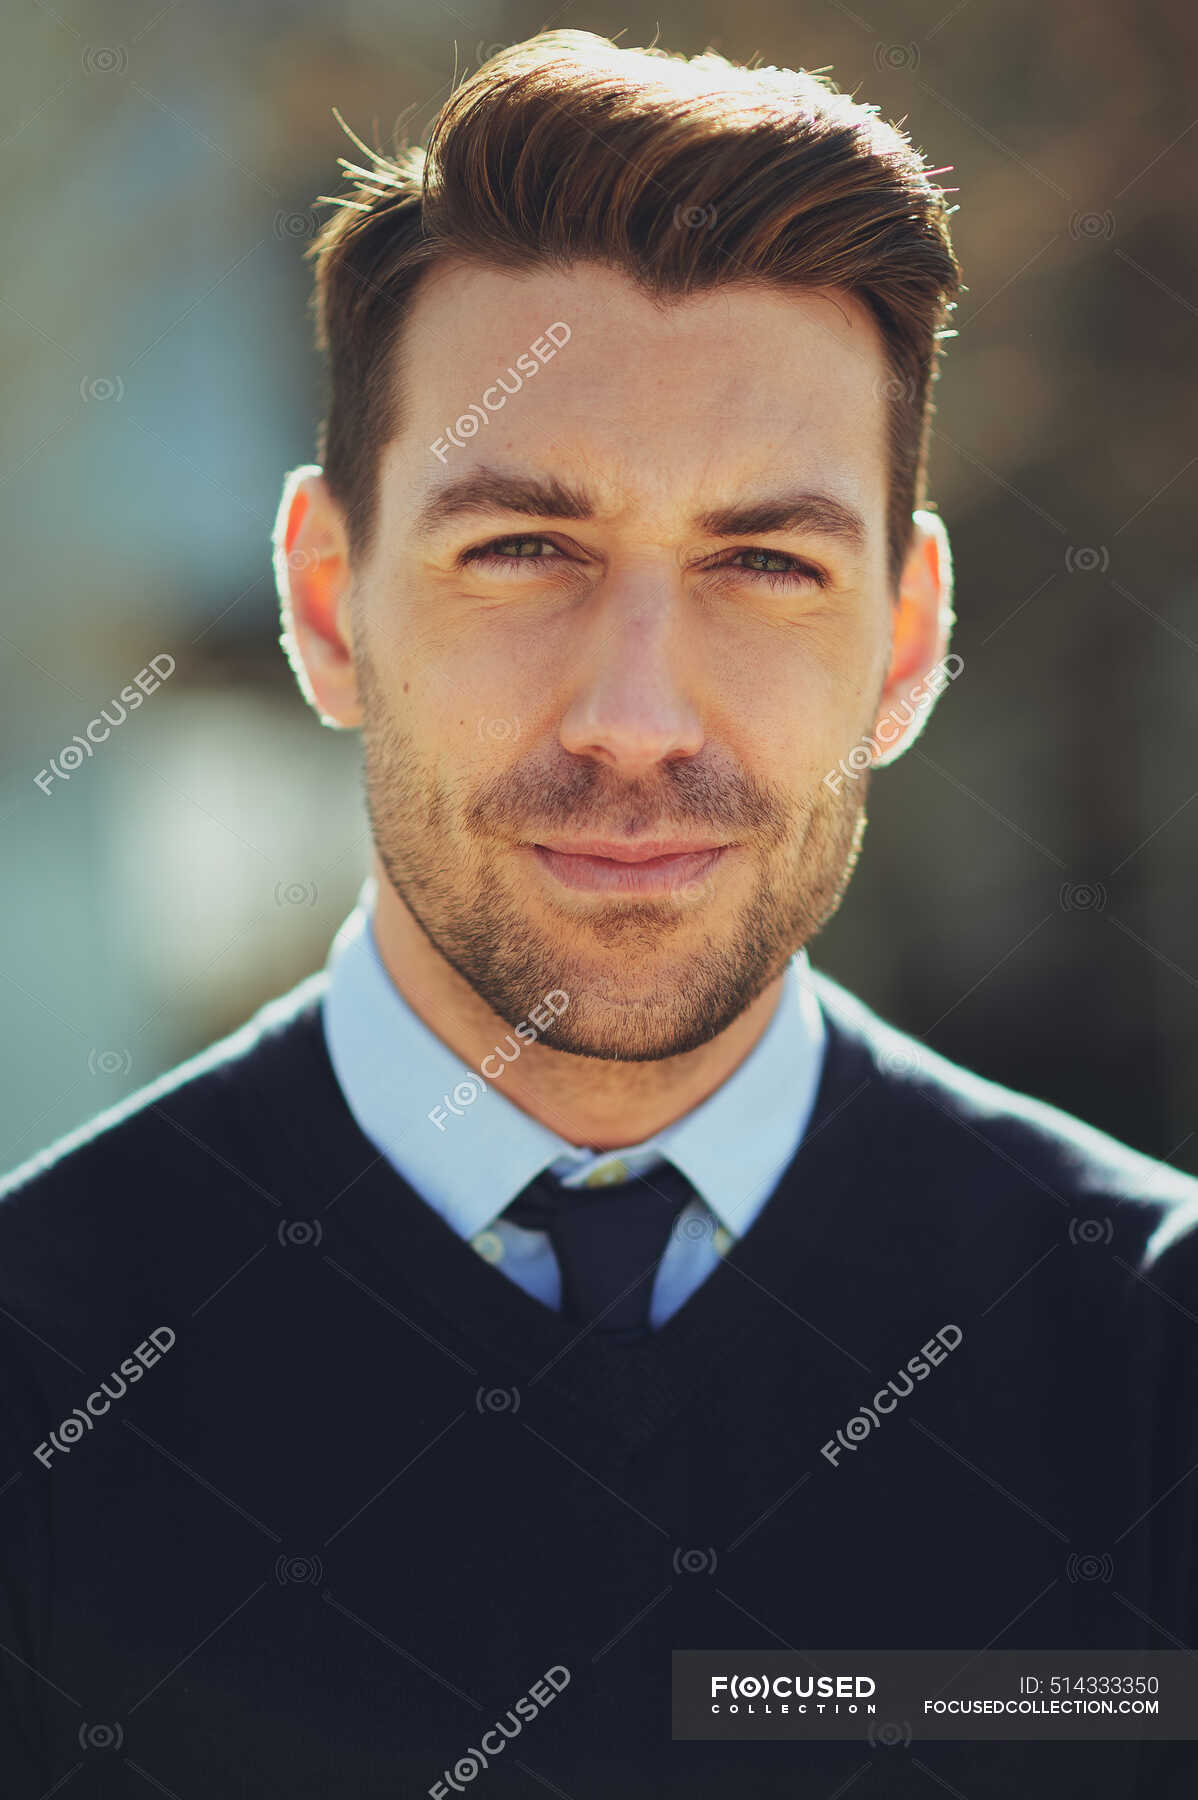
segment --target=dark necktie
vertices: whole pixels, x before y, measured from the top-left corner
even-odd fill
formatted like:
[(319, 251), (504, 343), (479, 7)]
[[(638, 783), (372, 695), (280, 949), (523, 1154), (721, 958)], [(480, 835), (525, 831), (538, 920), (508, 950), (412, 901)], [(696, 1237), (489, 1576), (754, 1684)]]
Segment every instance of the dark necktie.
[(677, 1216), (694, 1196), (692, 1184), (675, 1165), (664, 1161), (643, 1177), (595, 1187), (568, 1188), (546, 1169), (509, 1205), (503, 1216), (526, 1228), (547, 1232), (562, 1275), (562, 1315), (570, 1324), (591, 1325), (608, 1341), (628, 1341), (646, 1336), (654, 1277)]

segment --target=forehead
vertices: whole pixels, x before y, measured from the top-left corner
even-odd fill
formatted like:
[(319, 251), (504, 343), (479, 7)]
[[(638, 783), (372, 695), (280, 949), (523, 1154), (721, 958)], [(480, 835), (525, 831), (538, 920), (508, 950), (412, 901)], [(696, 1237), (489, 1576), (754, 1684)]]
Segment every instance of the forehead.
[(738, 491), (807, 482), (857, 508), (881, 534), (886, 500), (887, 366), (882, 334), (859, 300), (840, 290), (785, 290), (744, 282), (658, 306), (619, 272), (591, 263), (521, 274), (449, 262), (431, 270), (418, 289), (402, 338), (399, 366), (401, 432), (383, 456), (383, 512), (402, 525), (443, 483), (496, 458), (542, 473), (585, 482), (605, 516), (671, 531), (681, 518), (737, 498)]

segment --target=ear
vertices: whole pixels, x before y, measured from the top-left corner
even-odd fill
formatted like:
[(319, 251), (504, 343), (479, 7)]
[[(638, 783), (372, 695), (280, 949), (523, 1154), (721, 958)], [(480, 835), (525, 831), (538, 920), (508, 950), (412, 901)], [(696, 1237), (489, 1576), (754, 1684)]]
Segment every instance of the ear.
[(913, 535), (894, 601), (891, 657), (872, 735), (876, 750), (871, 762), (876, 768), (890, 764), (914, 743), (930, 716), (938, 695), (965, 667), (962, 657), (947, 654), (955, 617), (952, 609), (953, 583), (951, 553), (947, 532), (938, 514), (920, 509), (913, 514)]
[(342, 727), (359, 726), (361, 715), (352, 651), (351, 580), (348, 540), (342, 511), (331, 492), (318, 465), (303, 465), (287, 474), (272, 536), (275, 574), (280, 601), (283, 646), (304, 696), (326, 724)]

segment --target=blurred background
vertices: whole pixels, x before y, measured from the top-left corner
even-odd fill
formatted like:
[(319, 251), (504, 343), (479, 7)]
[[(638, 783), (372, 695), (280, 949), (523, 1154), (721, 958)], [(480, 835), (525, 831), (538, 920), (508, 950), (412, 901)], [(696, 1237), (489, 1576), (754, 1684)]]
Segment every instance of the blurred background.
[[(678, 51), (821, 69), (907, 129), (958, 192), (954, 236), (967, 283), (940, 386), (930, 487), (954, 537), (961, 674), (914, 751), (875, 777), (865, 853), (840, 914), (813, 947), (813, 961), (944, 1054), (1067, 1109), (1174, 1165), (1198, 1172), (1195, 697), (1198, 662), (1196, 378), (1198, 374), (1198, 13), (1183, 0), (1032, 4), (1027, 0), (856, 0), (868, 16), (832, 0), (563, 4), (550, 17), (523, 5), (364, 0), (243, 6), (33, 0), (10, 17), (4, 90), (6, 251), (0, 302), (0, 495), (6, 551), (0, 725), (5, 1080), (0, 1088), (0, 1168), (6, 1169), (229, 1029), (321, 963), (367, 867), (357, 737), (323, 729), (302, 703), (279, 647), (269, 536), (285, 470), (314, 458), (325, 373), (313, 345), (307, 245), (342, 182), (335, 158), (354, 154), (331, 109), (367, 141), (390, 149), (397, 118), (419, 142), (460, 74), (546, 25), (571, 26)], [(91, 755), (64, 749), (152, 661), (165, 677)]]

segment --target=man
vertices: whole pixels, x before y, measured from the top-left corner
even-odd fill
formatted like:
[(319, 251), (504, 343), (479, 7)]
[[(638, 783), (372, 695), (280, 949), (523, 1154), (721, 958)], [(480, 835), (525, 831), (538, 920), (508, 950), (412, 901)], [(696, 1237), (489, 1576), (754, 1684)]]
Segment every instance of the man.
[(1194, 1182), (1058, 1112), (952, 1067), (810, 968), (804, 946), (836, 908), (861, 844), (870, 768), (902, 753), (954, 676), (949, 541), (924, 499), (924, 445), (938, 345), (958, 284), (943, 195), (904, 136), (815, 76), (630, 50), (569, 30), (506, 49), (453, 94), (423, 154), (371, 158), (316, 246), (320, 334), (333, 379), (321, 461), (288, 476), (275, 541), (288, 655), (323, 721), (362, 732), (374, 875), (321, 976), (11, 1178), (0, 1216), (10, 1546), (4, 1627), (6, 1793), (336, 1796), (563, 1793), (572, 1797), (883, 1794), (1189, 1794), (1198, 1765), (1189, 1743), (942, 1743), (860, 1729), (843, 1742), (671, 1741), (671, 1651), (864, 1650), (1156, 1650), (1187, 1645), (1194, 1627)]

